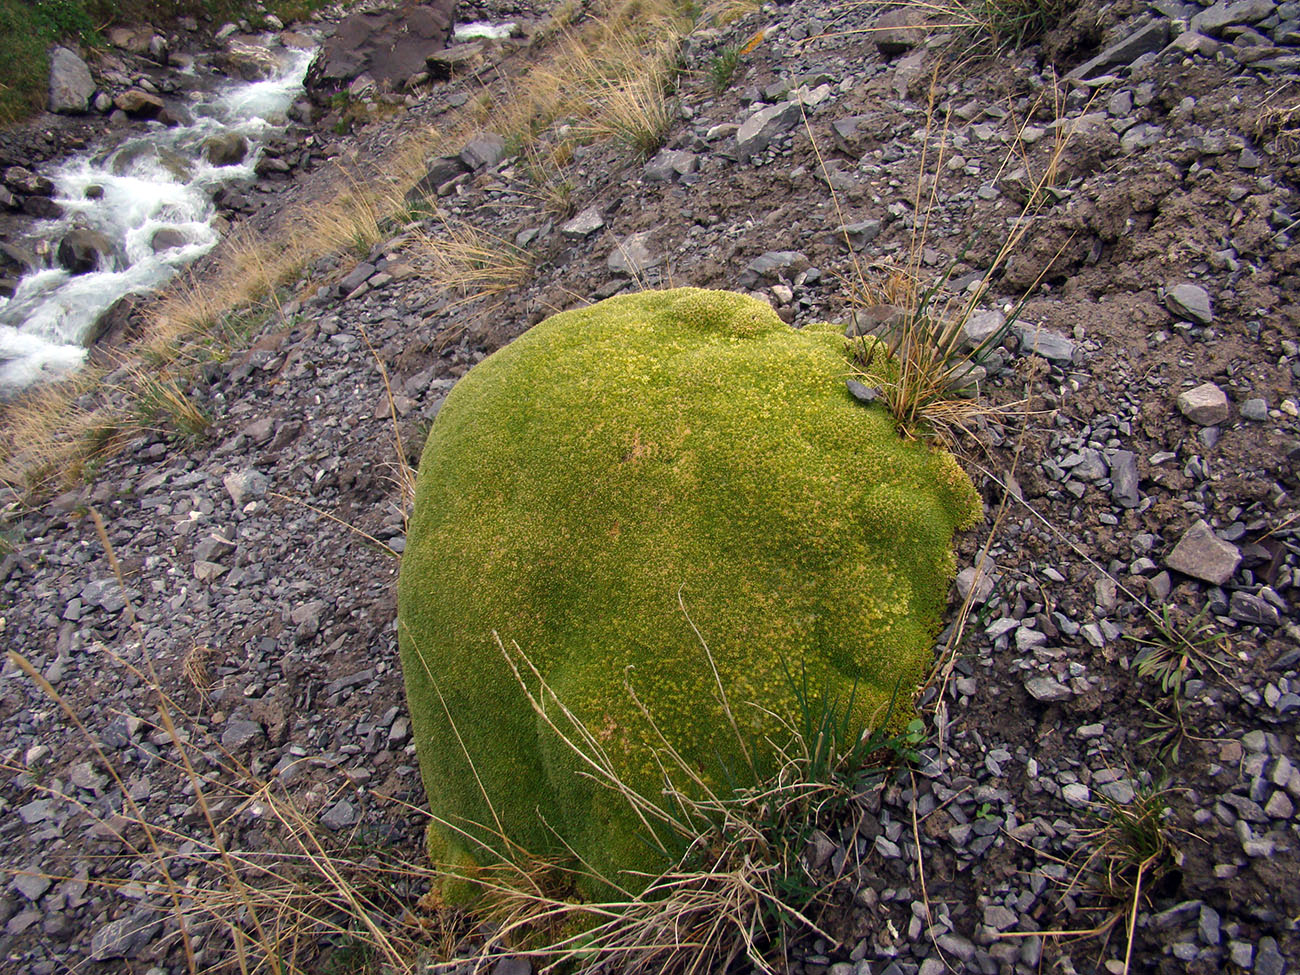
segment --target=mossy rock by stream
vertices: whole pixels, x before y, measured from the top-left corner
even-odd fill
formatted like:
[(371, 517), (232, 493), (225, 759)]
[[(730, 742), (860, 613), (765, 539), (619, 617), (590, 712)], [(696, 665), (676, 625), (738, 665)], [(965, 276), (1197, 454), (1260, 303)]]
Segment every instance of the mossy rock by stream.
[[(802, 705), (849, 707), (860, 728), (883, 722), (896, 691), (905, 724), (913, 692), (927, 670), (953, 566), (951, 535), (979, 518), (979, 496), (951, 456), (922, 442), (904, 442), (885, 408), (857, 403), (845, 389), (849, 365), (840, 326), (788, 327), (764, 304), (739, 294), (681, 289), (622, 296), (552, 317), (472, 369), (448, 396), (425, 445), (399, 588), (399, 637), (418, 756), (433, 815), (429, 849), (435, 859), (467, 869), (507, 853), (497, 827), (518, 850), (556, 859), (572, 851), (601, 873), (637, 889), (624, 871), (657, 871), (668, 865), (620, 797), (581, 775), (582, 763), (536, 715), (493, 635), (519, 649), (590, 732), (627, 782), (650, 797), (662, 797), (663, 781), (652, 728), (627, 691), (629, 685), (682, 757), (712, 785), (722, 786), (745, 764), (700, 637), (706, 642), (746, 742), (782, 741), (781, 718), (793, 718)], [(806, 682), (815, 699), (801, 703), (797, 684)]]

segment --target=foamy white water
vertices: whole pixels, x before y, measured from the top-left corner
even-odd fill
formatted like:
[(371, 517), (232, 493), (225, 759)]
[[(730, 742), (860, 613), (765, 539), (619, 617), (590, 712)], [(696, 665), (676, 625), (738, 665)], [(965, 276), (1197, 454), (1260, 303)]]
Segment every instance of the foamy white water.
[[(63, 218), (41, 222), (28, 246), (45, 241), (47, 269), (24, 276), (11, 299), (0, 298), (0, 391), (12, 390), (66, 374), (85, 362), (85, 341), (99, 317), (124, 295), (157, 289), (183, 267), (209, 251), (220, 239), (211, 225), (215, 211), (211, 196), (224, 183), (252, 179), (260, 143), (285, 120), (283, 116), (300, 92), (313, 51), (284, 50), (280, 74), (272, 80), (243, 84), (206, 95), (189, 107), (196, 121), (191, 125), (169, 128), (154, 124), (146, 135), (131, 137), (110, 151), (75, 157), (46, 174), (54, 183)], [(101, 234), (112, 244), (110, 266), (75, 276), (57, 266), (56, 245), (67, 233), (78, 226)], [(230, 130), (245, 136), (251, 147), (241, 164), (217, 167), (202, 156), (206, 139)]]

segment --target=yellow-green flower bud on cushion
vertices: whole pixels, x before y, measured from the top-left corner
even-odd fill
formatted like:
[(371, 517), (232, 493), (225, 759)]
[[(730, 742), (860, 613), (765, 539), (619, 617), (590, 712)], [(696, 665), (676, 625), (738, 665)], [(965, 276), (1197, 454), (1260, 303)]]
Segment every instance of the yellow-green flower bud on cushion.
[[(954, 562), (950, 547), (953, 530), (973, 524), (981, 511), (976, 491), (951, 456), (920, 442), (903, 442), (884, 407), (857, 402), (845, 388), (849, 365), (840, 328), (823, 324), (794, 331), (761, 302), (732, 293), (683, 289), (621, 296), (551, 317), (471, 370), (447, 396), (424, 450), (399, 587), (399, 636), (418, 759), (434, 818), (429, 847), (434, 859), (465, 869), (504, 857), (572, 858), (633, 890), (647, 883), (625, 871), (657, 871), (668, 863), (625, 800), (583, 773), (590, 770), (535, 712), (495, 638), (519, 650), (585, 727), (626, 784), (662, 803), (665, 767), (679, 789), (694, 788), (666, 757), (658, 733), (715, 789), (748, 776), (744, 750), (726, 716), (703, 637), (745, 744), (785, 742), (802, 706), (851, 707), (856, 728), (881, 723), (897, 690), (900, 723), (927, 668)], [(757, 745), (756, 764), (772, 764), (771, 746)]]

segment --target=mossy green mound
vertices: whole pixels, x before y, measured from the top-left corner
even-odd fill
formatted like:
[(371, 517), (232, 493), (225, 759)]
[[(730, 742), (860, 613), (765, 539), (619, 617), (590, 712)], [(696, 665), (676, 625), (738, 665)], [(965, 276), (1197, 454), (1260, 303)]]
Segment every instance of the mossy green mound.
[(845, 339), (835, 325), (790, 329), (765, 305), (739, 294), (684, 289), (623, 296), (550, 318), (470, 371), (447, 397), (424, 451), (399, 588), (399, 638), (418, 755), (433, 815), (447, 825), (430, 830), (431, 854), (461, 867), (489, 862), (503, 847), (496, 826), (519, 848), (541, 856), (577, 855), (606, 876), (667, 865), (621, 798), (580, 774), (582, 763), (536, 716), (492, 634), (520, 648), (632, 786), (655, 798), (664, 790), (654, 732), (626, 690), (629, 683), (664, 734), (700, 775), (719, 786), (745, 766), (693, 620), (711, 651), (733, 712), (748, 742), (786, 739), (780, 720), (831, 699), (862, 728), (882, 720), (896, 691), (904, 711), (927, 666), (953, 566), (951, 535), (979, 515), (978, 495), (951, 456), (918, 442), (903, 442), (883, 407), (864, 407), (846, 392)]

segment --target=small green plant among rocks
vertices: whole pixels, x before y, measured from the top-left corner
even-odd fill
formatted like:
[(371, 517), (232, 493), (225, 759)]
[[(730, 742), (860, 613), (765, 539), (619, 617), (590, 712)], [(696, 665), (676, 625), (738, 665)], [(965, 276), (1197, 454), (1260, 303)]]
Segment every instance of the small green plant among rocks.
[[(678, 859), (676, 832), (633, 796), (671, 810), (769, 780), (801, 710), (841, 709), (850, 742), (868, 728), (902, 729), (912, 694), (926, 673), (954, 562), (949, 539), (980, 516), (979, 496), (952, 457), (928, 443), (901, 439), (888, 412), (849, 395), (842, 325), (790, 328), (766, 305), (741, 295), (684, 289), (624, 296), (552, 317), (469, 372), (444, 403), (425, 447), (399, 588), (399, 634), (417, 749), (433, 815), (430, 853), (470, 882), (481, 867), (540, 859), (581, 871), (575, 885), (586, 897), (638, 892)], [(448, 884), (448, 896), (474, 898), (475, 888)]]

